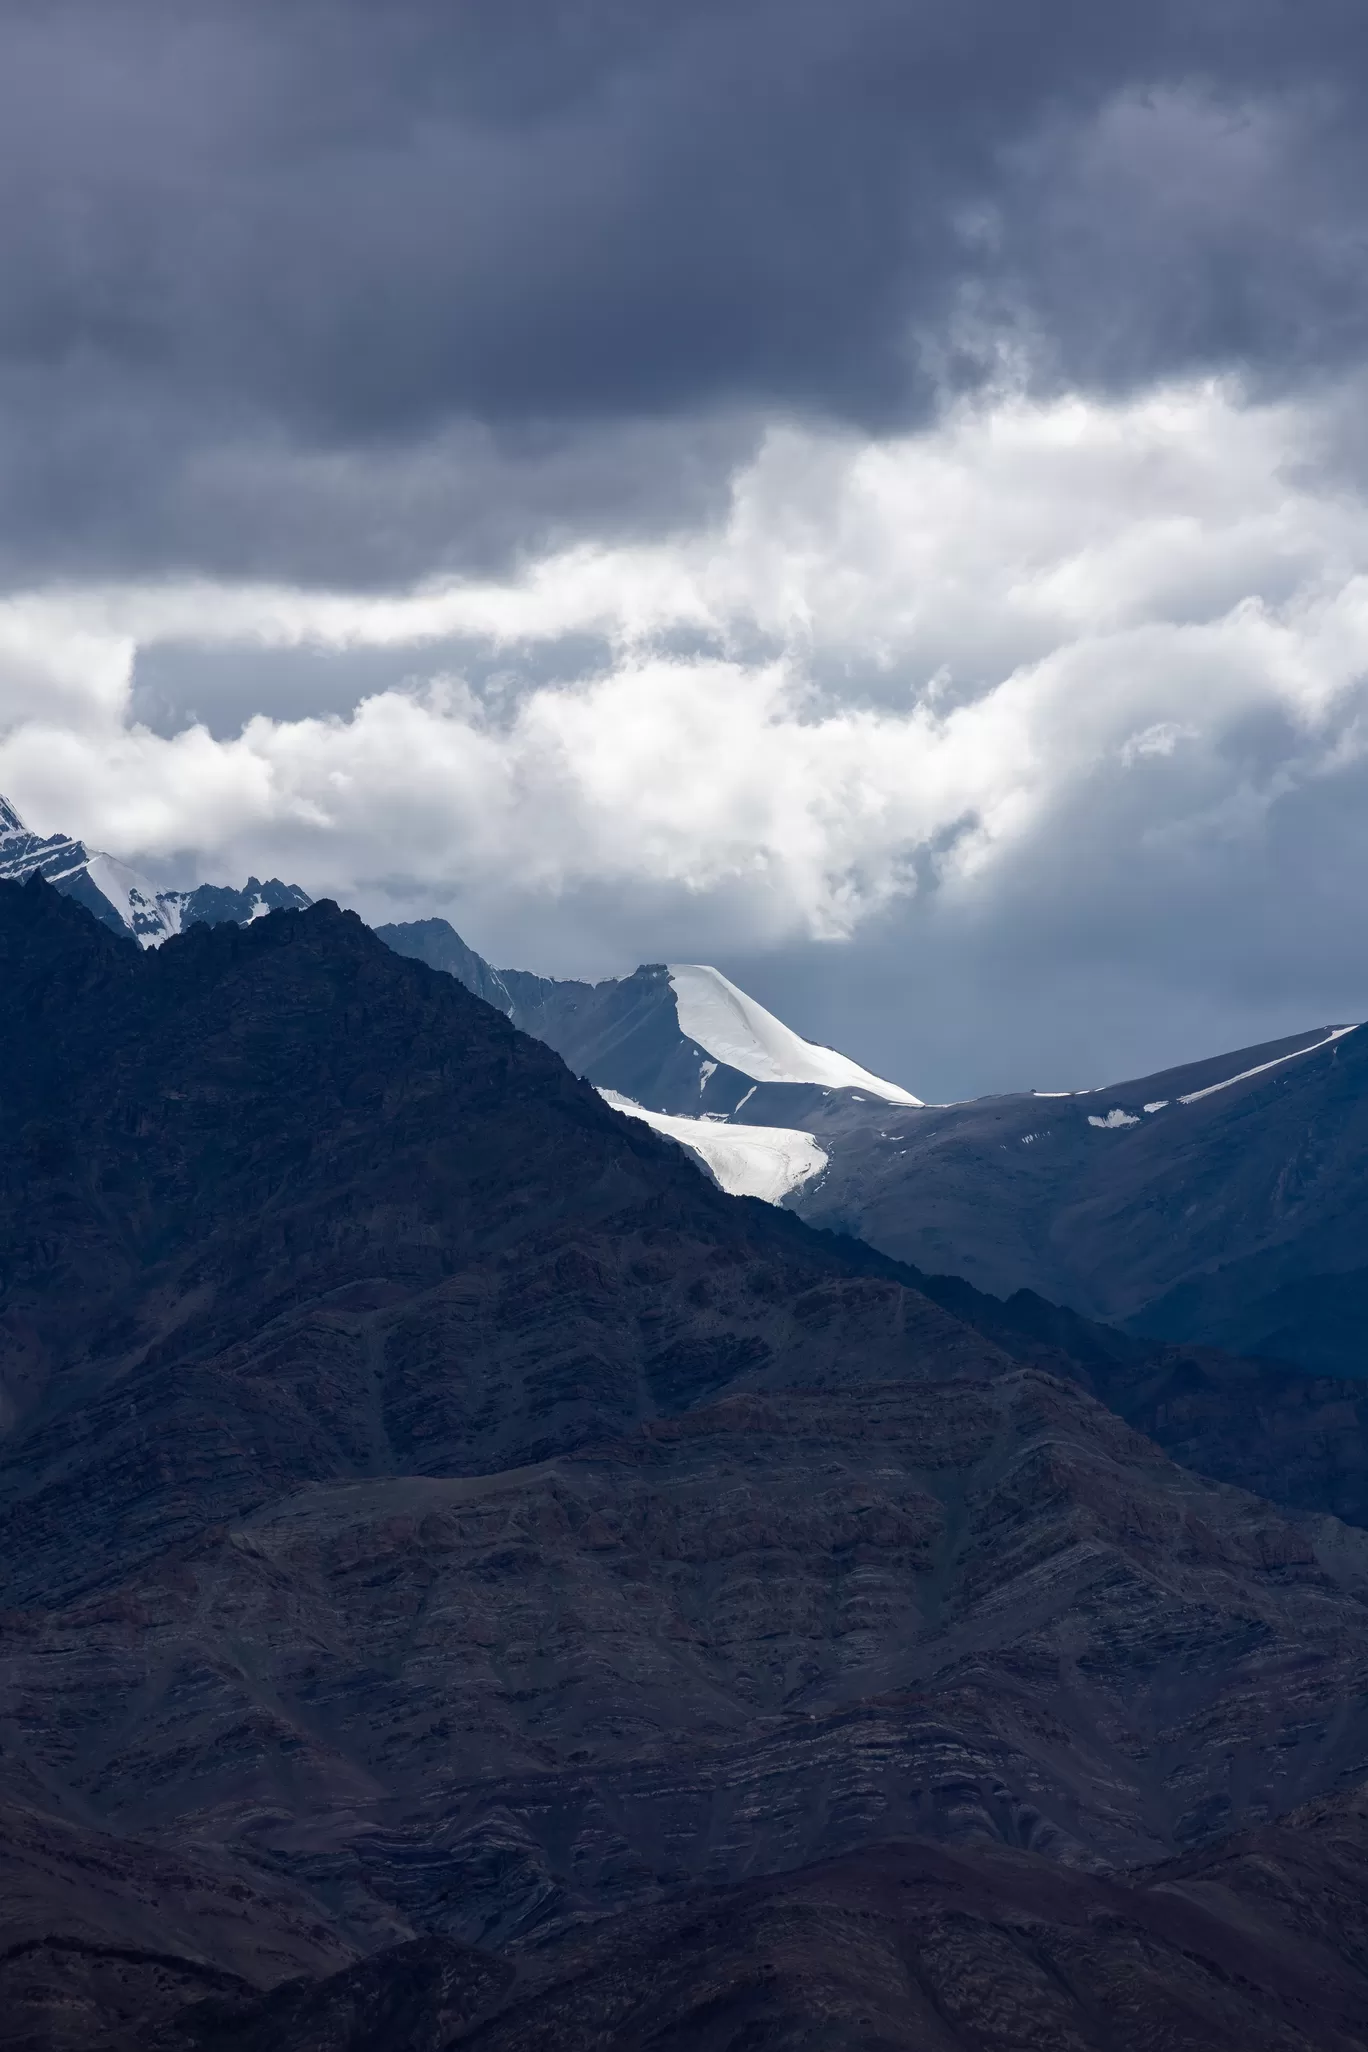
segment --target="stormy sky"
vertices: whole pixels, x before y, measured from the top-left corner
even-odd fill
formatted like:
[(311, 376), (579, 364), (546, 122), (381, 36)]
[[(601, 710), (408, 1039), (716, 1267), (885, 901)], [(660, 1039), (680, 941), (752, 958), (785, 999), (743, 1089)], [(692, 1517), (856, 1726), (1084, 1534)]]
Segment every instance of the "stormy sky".
[(443, 913), (497, 963), (600, 976), (659, 958), (713, 960), (789, 1020), (929, 1096), (1091, 1084), (1368, 1008), (1368, 34), (1360, 0), (955, 0), (499, 0), (0, 0), (0, 785), (40, 829), (73, 831), (171, 881), (277, 873), (379, 918)]

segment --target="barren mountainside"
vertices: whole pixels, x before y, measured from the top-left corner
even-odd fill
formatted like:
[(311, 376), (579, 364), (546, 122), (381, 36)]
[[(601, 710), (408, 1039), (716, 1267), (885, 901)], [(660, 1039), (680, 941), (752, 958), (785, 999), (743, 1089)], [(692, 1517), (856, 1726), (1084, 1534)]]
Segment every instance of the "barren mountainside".
[(0, 887), (4, 1409), (0, 1456), (1, 2045), (268, 2048), (496, 2046), (1345, 2046), (1367, 2042), (1358, 1885), (1368, 1744), (1368, 1533), (1324, 1513), (1309, 1449), (1299, 1504), (1279, 1505), (1176, 1464), (1084, 1386), (1146, 1402), (1176, 1363), (1053, 1313), (930, 1282), (768, 1205), (733, 1199), (451, 977), (399, 957), (332, 905), (187, 933), (141, 955), (40, 882)]

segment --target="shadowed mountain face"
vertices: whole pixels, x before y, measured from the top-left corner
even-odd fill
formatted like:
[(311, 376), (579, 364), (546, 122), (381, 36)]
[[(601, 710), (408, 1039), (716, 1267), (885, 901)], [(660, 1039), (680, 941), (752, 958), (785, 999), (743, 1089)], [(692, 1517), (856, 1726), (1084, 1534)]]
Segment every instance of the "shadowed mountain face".
[(1016, 1360), (1078, 1382), (1184, 1466), (1300, 1510), (1329, 1512), (1351, 1523), (1368, 1526), (1368, 1382), (1313, 1375), (1283, 1361), (1241, 1358), (1216, 1349), (1168, 1344), (1125, 1334), (1022, 1290), (1005, 1301), (978, 1291), (962, 1279), (901, 1268), (895, 1271)]
[(954, 1271), (993, 1293), (1027, 1287), (1155, 1337), (1286, 1359), (1321, 1374), (1368, 1374), (1368, 1273), (1363, 1254), (1368, 1223), (1368, 1032), (1327, 1028), (1110, 1089), (1065, 1097), (1007, 1097), (870, 1119), (836, 1107), (808, 1122), (830, 1158), (828, 1174), (792, 1200), (814, 1222), (841, 1223), (902, 1260)]
[(932, 1306), (890, 1282), (853, 1282), (850, 1310), (815, 1328), (792, 1308), (805, 1287), (853, 1274), (860, 1261), (768, 1207), (729, 1203), (669, 1144), (614, 1114), (553, 1055), (445, 978), (394, 957), (351, 915), (326, 907), (237, 927), (197, 928), (146, 960), (95, 930), (82, 912), (37, 884), (4, 891), (0, 942), (8, 999), (0, 1029), (5, 1144), (0, 1193), (7, 1246), (2, 1399), (11, 1429), (0, 1499), (9, 1586), (54, 1589), (100, 1577), (68, 1515), (112, 1465), (121, 1481), (108, 1506), (119, 1560), (286, 1485), (341, 1475), (491, 1469), (538, 1459), (750, 1376), (830, 1374), (857, 1330), (872, 1368), (983, 1363), (992, 1350)]
[[(13, 2044), (150, 2043), (305, 2046), (503, 2044), (911, 2044), (909, 2017), (939, 2015), (945, 2044), (1069, 2044), (1059, 2003), (1014, 2039), (1015, 1992), (997, 2020), (946, 2006), (1001, 1957), (1006, 1983), (1074, 1956), (1095, 2018), (1135, 1947), (1067, 1935), (1129, 1916), (1103, 1877), (1209, 1847), (1368, 1772), (1368, 1533), (1186, 1473), (1078, 1386), (1136, 1366), (1126, 1343), (1022, 1306), (936, 1302), (885, 1259), (718, 1188), (450, 977), (398, 957), (331, 905), (183, 935), (141, 955), (38, 882), (0, 888), (0, 1172), (5, 1416), (0, 1458), (0, 1817), (27, 1882), (0, 1929)], [(1163, 1894), (1140, 1917), (1144, 2016), (1157, 2016), (1189, 1970)], [(1303, 2036), (1075, 2038), (1079, 2044), (1340, 2044), (1358, 1984), (1346, 1966)], [(1227, 1932), (1190, 2000), (1211, 2017), (1237, 1941)], [(252, 1990), (361, 1959), (345, 1979), (257, 2004)], [(1277, 1942), (1269, 2015), (1309, 1999)], [(827, 1986), (835, 2036), (794, 2035)], [(904, 2003), (903, 2036), (878, 2037), (888, 2000)], [(1018, 1935), (1031, 1898), (1056, 1938)], [(963, 1901), (979, 1903), (973, 1944), (958, 1939)], [(145, 1906), (177, 1895), (160, 1937)], [(921, 1851), (874, 1856), (875, 1845), (913, 1836)]]
[(1235, 2052), (1355, 2052), (1368, 2035), (1368, 1813), (1362, 1790), (1126, 1881), (1083, 1873), (1012, 1848), (891, 1842), (807, 1869), (628, 1912), (509, 1957), (433, 1936), (388, 1948), (323, 1979), (289, 1979), (264, 1997), (236, 1976), (125, 1948), (31, 1948), (0, 1963), (9, 2024), (32, 2044), (83, 2052), (487, 2052), (812, 2052)]
[(885, 1844), (809, 1870), (631, 1914), (508, 1963), (443, 1941), (426, 1940), (383, 1954), (318, 1985), (293, 1984), (258, 2002), (209, 1994), (155, 2039), (160, 2052), (337, 2052), (356, 2045), (401, 2052), (458, 2044), (479, 2052), (638, 2052), (665, 2047), (692, 2052), (812, 2052), (1303, 2052), (1361, 2047), (1368, 2027), (1368, 1832), (1361, 1795), (1323, 1805), (1211, 1854), (1165, 1865), (1129, 1886), (1003, 1848)]

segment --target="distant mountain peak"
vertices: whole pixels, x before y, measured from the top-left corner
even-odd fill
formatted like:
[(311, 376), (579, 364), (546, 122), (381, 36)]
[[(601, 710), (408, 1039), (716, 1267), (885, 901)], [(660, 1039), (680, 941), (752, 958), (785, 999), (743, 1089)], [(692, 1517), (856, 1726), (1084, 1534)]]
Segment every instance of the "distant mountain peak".
[[(860, 1101), (904, 1110), (921, 1108), (921, 1100), (834, 1049), (806, 1040), (709, 964), (643, 963), (628, 977), (593, 983), (545, 978), (524, 971), (494, 968), (466, 944), (445, 919), (378, 927), (387, 945), (454, 975), (528, 1033), (552, 1045), (574, 1071), (631, 1107), (677, 1139), (692, 1144), (732, 1191), (769, 1197), (814, 1177), (824, 1157), (802, 1126), (833, 1102)], [(709, 1130), (718, 1121), (752, 1132), (752, 1146), (724, 1143)]]
[(68, 835), (39, 836), (28, 827), (11, 801), (0, 795), (0, 880), (23, 881), (35, 873), (81, 904), (103, 925), (135, 939), (143, 948), (159, 946), (169, 936), (196, 924), (247, 923), (274, 909), (303, 909), (311, 902), (302, 889), (273, 878), (264, 883), (252, 876), (244, 888), (203, 884), (189, 890), (163, 889), (129, 865)]
[(880, 1078), (832, 1048), (805, 1040), (711, 965), (671, 963), (666, 971), (674, 992), (680, 1029), (687, 1037), (698, 1042), (715, 1061), (726, 1064), (756, 1083), (815, 1085), (824, 1089), (860, 1089), (891, 1104), (916, 1108), (923, 1102), (900, 1086)]

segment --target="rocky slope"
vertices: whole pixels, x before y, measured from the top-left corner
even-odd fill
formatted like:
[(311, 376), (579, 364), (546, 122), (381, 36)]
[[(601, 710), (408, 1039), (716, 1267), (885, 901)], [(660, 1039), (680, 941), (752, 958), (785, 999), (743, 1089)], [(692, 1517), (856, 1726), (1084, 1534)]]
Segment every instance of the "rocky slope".
[(245, 1862), (322, 1890), (341, 1931), (359, 1945), (406, 1925), (496, 1942), (689, 1883), (797, 1865), (893, 1832), (997, 1838), (1089, 1867), (1151, 1859), (1368, 1771), (1368, 1536), (1328, 1521), (1300, 1520), (1185, 1474), (1075, 1390), (1027, 1370), (980, 1382), (738, 1394), (604, 1446), (495, 1476), (397, 1476), (314, 1484), (221, 1523), (102, 1587), (11, 1613), (6, 1664), (9, 1742), (32, 1781), (116, 1828), (235, 1849)]
[(156, 2040), (162, 2052), (321, 2052), (359, 2046), (414, 2052), (451, 2044), (482, 2052), (646, 2052), (647, 2047), (729, 2052), (755, 2046), (873, 2052), (1303, 2052), (1361, 2047), (1368, 2032), (1368, 1830), (1361, 1793), (1204, 1855), (1166, 1865), (1129, 1885), (1052, 1866), (1027, 1852), (889, 1843), (802, 1872), (677, 1901), (560, 1941), (514, 1963), (440, 1941), (417, 1941), (312, 1986), (296, 1983), (255, 2004), (213, 1995), (188, 2009)]
[(806, 1121), (830, 1158), (826, 1177), (794, 1199), (810, 1219), (842, 1224), (905, 1261), (958, 1273), (995, 1294), (1027, 1286), (1089, 1314), (1160, 1337), (1287, 1359), (1319, 1373), (1368, 1373), (1363, 1337), (1368, 1275), (1362, 1256), (1368, 1186), (1368, 1037), (1361, 1029), (1321, 1028), (1302, 1036), (1095, 1092), (1043, 1098), (1032, 1094), (858, 1120), (837, 1106)]
[[(79, 2032), (168, 2029), (192, 1993), (223, 2044), (395, 2044), (397, 2031), (489, 2030), (488, 2043), (706, 2043), (693, 2002), (716, 1982), (719, 2025), (776, 2045), (827, 1974), (843, 2043), (872, 2043), (903, 1913), (836, 1984), (859, 1890), (906, 1897), (865, 1863), (879, 1842), (915, 1836), (919, 1901), (947, 1888), (975, 1845), (1057, 1876), (1062, 1927), (1116, 1911), (1107, 1878), (1261, 1824), (1368, 1774), (1368, 1534), (1186, 1473), (1078, 1386), (1088, 1363), (1026, 1359), (1020, 1307), (970, 1325), (880, 1258), (766, 1205), (733, 1200), (451, 978), (399, 958), (332, 906), (189, 933), (140, 955), (40, 883), (0, 887), (0, 1226), (5, 1414), (0, 1456), (0, 1787), (46, 1865), (0, 1926), (16, 2043), (81, 2044)], [(767, 2011), (748, 1992), (780, 1926), (812, 1932), (813, 1974)], [(412, 1944), (388, 1967), (254, 2015), (250, 1989)], [(1151, 2010), (1188, 1972), (1145, 1910)], [(176, 1905), (160, 1945), (100, 1872)], [(1004, 1931), (1042, 1883), (975, 1881)], [(1078, 1954), (1082, 2011), (1107, 2004), (1107, 1948)], [(623, 2001), (660, 1981), (656, 2037), (625, 2035)], [(1353, 1977), (1324, 1996), (1310, 2043), (1336, 2044)], [(539, 2014), (513, 2009), (554, 1954), (565, 1967)], [(977, 1952), (949, 1949), (941, 1977), (978, 1987)], [(745, 1885), (711, 1924), (681, 1903)]]
[(1368, 1527), (1368, 1384), (1362, 1379), (1314, 1375), (1282, 1361), (1244, 1358), (1216, 1349), (1153, 1342), (1098, 1323), (1024, 1290), (1003, 1301), (975, 1289), (958, 1276), (930, 1275), (899, 1265), (894, 1271), (1013, 1358), (1078, 1382), (1186, 1467), (1300, 1510), (1326, 1513)]
[[(1, 1588), (59, 1590), (126, 1567), (137, 1551), (287, 1487), (339, 1475), (492, 1469), (540, 1458), (719, 1389), (744, 1370), (809, 1380), (834, 1371), (857, 1334), (872, 1372), (983, 1363), (994, 1351), (951, 1318), (896, 1284), (854, 1281), (843, 1315), (815, 1329), (794, 1307), (806, 1288), (859, 1269), (859, 1256), (768, 1207), (728, 1202), (669, 1144), (612, 1112), (552, 1055), (444, 977), (394, 958), (354, 917), (329, 906), (240, 927), (196, 928), (159, 954), (139, 958), (39, 883), (1, 892), (0, 945), (10, 1003), (0, 1021), (0, 1061), (12, 1083), (1, 1106), (0, 1223), (9, 1249), (0, 1393), (12, 1429), (0, 1456)], [(80, 1528), (98, 1505), (107, 1554), (93, 1560)]]
[(82, 2052), (127, 2028), (139, 2044), (157, 2024), (208, 1995), (249, 1998), (276, 1981), (323, 1977), (351, 1961), (352, 1953), (306, 1894), (268, 1876), (248, 1877), (232, 1859), (152, 1845), (75, 1822), (28, 1803), (0, 1800), (0, 2045), (37, 2052), (56, 2046)]
[[(1368, 2042), (1368, 1809), (1362, 1790), (1127, 1881), (1085, 1874), (1008, 1847), (889, 1842), (799, 1872), (678, 1898), (507, 1956), (432, 1936), (386, 1949), (323, 1979), (291, 1979), (263, 1997), (230, 1975), (203, 1973), (192, 1998), (172, 2008), (154, 2000), (131, 2028), (125, 2010), (131, 1993), (151, 1981), (150, 1960), (89, 1949), (80, 1964), (79, 2002), (33, 1984), (9, 2021), (43, 2030), (43, 2044), (95, 2052), (440, 2052), (459, 2045), (475, 2052), (684, 2052), (841, 2048), (841, 2052), (1281, 2052), (1353, 2052)], [(0, 1974), (13, 1986), (24, 1969), (17, 1960)], [(163, 1979), (184, 1962), (162, 1958)]]

